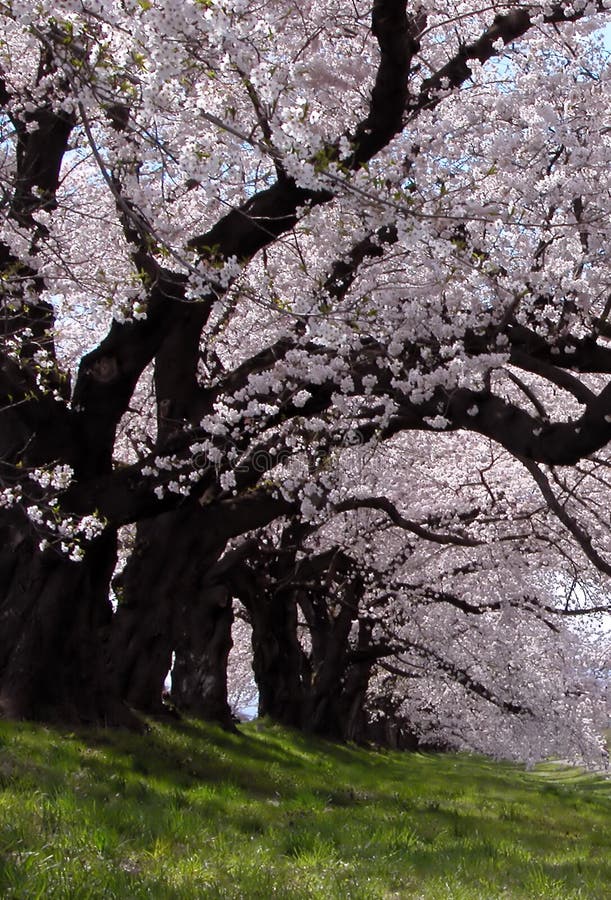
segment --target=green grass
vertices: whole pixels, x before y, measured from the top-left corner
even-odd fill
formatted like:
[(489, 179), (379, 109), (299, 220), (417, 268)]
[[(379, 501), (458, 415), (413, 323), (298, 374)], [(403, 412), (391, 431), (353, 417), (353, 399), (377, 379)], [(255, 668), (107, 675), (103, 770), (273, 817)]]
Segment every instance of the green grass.
[(99, 898), (125, 900), (179, 898), (308, 898), (372, 900), (376, 898), (444, 898), (458, 900), (608, 898), (611, 884), (611, 781), (549, 764), (532, 772), (470, 756), (378, 753), (312, 740), (273, 726), (250, 724), (237, 736), (200, 724), (153, 725), (146, 736), (110, 731), (69, 733), (38, 726), (0, 722), (0, 897), (27, 900)]

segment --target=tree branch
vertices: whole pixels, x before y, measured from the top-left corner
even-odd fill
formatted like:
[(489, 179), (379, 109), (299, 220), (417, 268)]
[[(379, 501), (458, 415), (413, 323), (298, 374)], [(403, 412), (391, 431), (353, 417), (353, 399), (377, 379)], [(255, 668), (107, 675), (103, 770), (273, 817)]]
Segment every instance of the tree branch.
[(383, 511), (391, 520), (393, 524), (425, 540), (444, 545), (452, 545), (473, 547), (483, 545), (485, 542), (462, 535), (448, 533), (444, 534), (432, 531), (415, 522), (404, 517), (390, 500), (384, 497), (362, 497), (342, 501), (334, 506), (334, 511), (338, 513), (365, 508)]

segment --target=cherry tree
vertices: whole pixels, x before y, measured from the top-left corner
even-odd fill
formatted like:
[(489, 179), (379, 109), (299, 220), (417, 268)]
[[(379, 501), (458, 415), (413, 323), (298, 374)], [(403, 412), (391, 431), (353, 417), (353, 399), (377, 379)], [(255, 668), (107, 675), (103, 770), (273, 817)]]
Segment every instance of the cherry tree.
[[(225, 559), (235, 567), (228, 575), (233, 593), (243, 598), (253, 629), (253, 666), (260, 693), (260, 711), (286, 723), (335, 737), (382, 740), (404, 746), (459, 746), (517, 756), (566, 752), (591, 761), (599, 757), (605, 717), (604, 698), (594, 682), (595, 655), (565, 624), (581, 612), (568, 585), (574, 565), (603, 591), (606, 579), (584, 560), (582, 548), (568, 540), (523, 467), (479, 438), (470, 438), (470, 483), (460, 465), (466, 442), (450, 435), (442, 441), (423, 435), (410, 435), (388, 445), (342, 452), (341, 464), (322, 476), (329, 500), (310, 521), (280, 531), (273, 525), (263, 541), (249, 539)], [(385, 487), (388, 496), (366, 494), (376, 481)], [(407, 482), (413, 490), (410, 500), (404, 496)], [(410, 474), (400, 470), (409, 459)]]
[[(611, 433), (608, 262), (609, 63), (602, 38), (607, 2), (568, 4), (376, 3), (274, 3), (255, 10), (239, 0), (12, 1), (0, 4), (5, 38), (0, 50), (2, 228), (0, 242), (3, 293), (1, 398), (0, 705), (4, 713), (126, 722), (134, 709), (159, 711), (163, 682), (174, 655), (176, 702), (194, 713), (228, 719), (225, 673), (232, 611), (225, 551), (276, 521), (309, 523), (327, 506), (332, 529), (355, 501), (385, 502), (404, 534), (400, 496), (419, 496), (416, 526), (446, 534), (449, 520), (426, 508), (432, 494), (416, 471), (401, 465), (399, 479), (383, 465), (358, 497), (335, 497), (324, 473), (350, 458), (352, 437), (368, 449), (393, 444), (398, 455), (414, 453), (406, 436), (425, 435), (433, 448), (455, 437), (455, 489), (476, 480), (496, 503), (494, 524), (482, 507), (474, 519), (493, 532), (499, 570), (510, 572), (534, 543), (533, 562), (572, 587), (567, 612), (587, 604), (608, 572), (607, 446)], [(490, 487), (468, 435), (514, 460), (527, 477), (522, 494), (503, 507), (499, 486)], [(136, 525), (132, 552), (114, 586), (120, 604), (114, 612), (108, 589), (116, 567), (118, 530)], [(460, 550), (477, 572), (483, 537), (468, 533)], [(439, 578), (436, 560), (424, 549), (415, 554), (430, 586)], [(527, 524), (513, 551), (502, 556), (517, 518)], [(462, 499), (451, 527), (454, 548), (467, 515)], [(259, 554), (255, 576), (265, 574), (265, 554)]]

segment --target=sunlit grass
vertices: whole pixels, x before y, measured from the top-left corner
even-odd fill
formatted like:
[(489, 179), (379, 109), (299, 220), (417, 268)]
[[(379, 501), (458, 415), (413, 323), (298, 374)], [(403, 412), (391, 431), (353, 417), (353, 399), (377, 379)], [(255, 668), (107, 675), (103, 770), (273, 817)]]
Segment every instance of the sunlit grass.
[(153, 725), (145, 737), (117, 731), (66, 733), (44, 727), (0, 722), (0, 897), (21, 900), (36, 898), (153, 898), (326, 898), (427, 898), (453, 899), (555, 898), (559, 900), (608, 898), (611, 881), (611, 781), (550, 764), (532, 772), (470, 756), (379, 753), (317, 741), (272, 726), (250, 724), (237, 736), (200, 724)]

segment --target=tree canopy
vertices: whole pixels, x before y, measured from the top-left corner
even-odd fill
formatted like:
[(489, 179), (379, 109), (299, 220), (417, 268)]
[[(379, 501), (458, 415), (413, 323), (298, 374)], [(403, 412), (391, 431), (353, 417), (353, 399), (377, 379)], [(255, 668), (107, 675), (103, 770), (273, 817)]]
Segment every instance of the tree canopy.
[(0, 708), (5, 715), (133, 723), (134, 711), (163, 712), (163, 681), (172, 665), (172, 701), (178, 709), (231, 724), (226, 674), (234, 609), (252, 626), (252, 662), (263, 712), (290, 724), (345, 738), (472, 746), (505, 753), (597, 750), (602, 711), (599, 682), (609, 670), (608, 645), (582, 641), (567, 622), (610, 612), (611, 273), (610, 269), (611, 67), (605, 36), (609, 2), (475, 4), (394, 0), (245, 3), (241, 0), (16, 0), (0, 3), (0, 141), (2, 330), (0, 348)]

